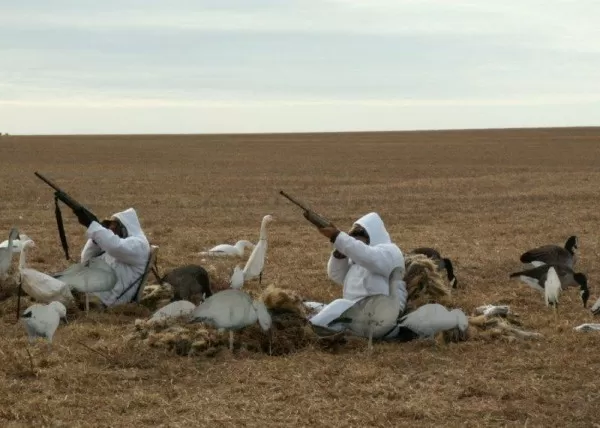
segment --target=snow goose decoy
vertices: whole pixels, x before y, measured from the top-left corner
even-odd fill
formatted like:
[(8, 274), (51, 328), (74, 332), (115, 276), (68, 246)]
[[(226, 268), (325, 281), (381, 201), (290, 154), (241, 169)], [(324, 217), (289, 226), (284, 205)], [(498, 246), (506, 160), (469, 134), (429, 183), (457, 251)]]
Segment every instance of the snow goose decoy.
[(439, 333), (457, 328), (462, 334), (466, 333), (468, 326), (468, 318), (462, 310), (458, 309), (449, 310), (442, 305), (435, 303), (431, 303), (420, 306), (418, 309), (402, 317), (399, 321), (399, 331), (397, 337), (399, 341), (408, 341), (413, 339), (426, 338), (433, 338)]
[(25, 326), (28, 336), (29, 343), (32, 344), (37, 337), (46, 338), (51, 345), (53, 338), (61, 320), (67, 323), (65, 306), (61, 303), (57, 301), (53, 301), (46, 305), (34, 304), (25, 310), (21, 316), (21, 319)]
[(255, 246), (243, 269), (244, 277), (245, 281), (258, 277), (259, 279), (259, 284), (261, 284), (267, 249), (267, 224), (274, 220), (273, 216), (269, 215), (265, 215), (262, 220), (261, 224), (259, 240)]
[(236, 265), (233, 270), (233, 272), (229, 282), (230, 288), (237, 289), (241, 289), (244, 283), (244, 275), (243, 268), (242, 268), (238, 265)]
[(17, 228), (12, 228), (9, 233), (9, 235), (6, 247), (0, 248), (0, 280), (5, 281), (8, 277), (8, 272), (10, 269), (14, 253), (13, 248), (13, 242), (19, 239), (19, 232)]
[(373, 337), (378, 338), (382, 338), (396, 328), (398, 318), (403, 309), (401, 300), (399, 296), (398, 281), (402, 281), (405, 270), (403, 265), (395, 268), (390, 275), (388, 295), (381, 294), (369, 296), (362, 299), (346, 310), (337, 318), (328, 323), (328, 327), (338, 323), (345, 324), (346, 328), (358, 336), (368, 337), (368, 350), (372, 351), (372, 345)]
[(26, 256), (28, 249), (36, 246), (32, 240), (28, 240), (23, 243), (23, 247), (19, 259), (19, 273), (20, 277), (19, 288), (23, 290), (37, 301), (45, 302), (58, 301), (64, 304), (75, 301), (68, 285), (62, 281), (40, 271), (26, 267)]
[(554, 269), (560, 281), (562, 290), (570, 286), (580, 286), (580, 296), (585, 309), (590, 295), (586, 275), (582, 273), (576, 273), (569, 267), (561, 265), (549, 265), (545, 264), (540, 266), (522, 271), (511, 273), (509, 278), (518, 278), (523, 282), (532, 288), (545, 293), (544, 285), (547, 279), (548, 272), (550, 268)]
[(578, 241), (577, 236), (570, 236), (567, 240), (563, 247), (556, 245), (545, 245), (531, 249), (523, 253), (520, 257), (520, 262), (537, 267), (545, 264), (550, 265), (565, 265), (572, 269), (577, 259)]
[(254, 249), (255, 245), (251, 242), (247, 240), (238, 240), (235, 245), (225, 244), (221, 244), (216, 246), (212, 248), (207, 251), (201, 252), (200, 255), (207, 256), (232, 256), (243, 257), (245, 248)]
[[(13, 253), (20, 253), (24, 242), (31, 239), (27, 235), (20, 233), (19, 232), (18, 238), (12, 240), (12, 249)], [(0, 244), (0, 248), (8, 248), (9, 244), (9, 240), (6, 240), (1, 243)]]
[(150, 323), (158, 322), (164, 320), (171, 318), (176, 318), (186, 316), (188, 316), (195, 310), (196, 306), (195, 304), (189, 301), (183, 300), (178, 300), (170, 303), (163, 307), (159, 309), (153, 314), (149, 320)]
[(438, 270), (446, 270), (448, 280), (452, 288), (456, 289), (458, 284), (457, 279), (454, 273), (454, 270), (452, 262), (449, 258), (442, 258), (438, 250), (428, 247), (419, 247), (411, 251), (412, 254), (422, 254), (426, 256), (435, 261), (438, 265)]
[(212, 295), (197, 307), (190, 315), (190, 323), (203, 322), (213, 326), (220, 330), (229, 330), (229, 349), (233, 352), (234, 335), (234, 331), (242, 329), (258, 321), (261, 328), (264, 332), (270, 330), (272, 323), (272, 319), (265, 305), (260, 301), (254, 300), (246, 293), (237, 289), (226, 289)]

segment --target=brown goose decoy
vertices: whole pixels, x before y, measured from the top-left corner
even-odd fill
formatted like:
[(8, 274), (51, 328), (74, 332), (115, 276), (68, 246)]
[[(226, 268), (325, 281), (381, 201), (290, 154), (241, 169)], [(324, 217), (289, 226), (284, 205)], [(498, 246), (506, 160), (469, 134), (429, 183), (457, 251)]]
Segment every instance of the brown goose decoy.
[(561, 286), (563, 289), (570, 286), (579, 286), (581, 298), (585, 309), (590, 295), (587, 282), (587, 278), (585, 274), (579, 272), (575, 273), (570, 267), (562, 265), (551, 265), (546, 264), (522, 271), (511, 273), (510, 278), (518, 277), (523, 282), (529, 286), (539, 291), (544, 292), (544, 285), (547, 279), (548, 271), (551, 267), (555, 270), (560, 280)]
[(564, 265), (573, 268), (576, 261), (576, 252), (578, 249), (578, 240), (577, 236), (570, 236), (563, 247), (556, 245), (545, 245), (531, 249), (523, 253), (520, 257), (520, 261), (523, 263), (529, 263), (535, 267), (547, 264)]
[(449, 258), (442, 258), (438, 250), (428, 247), (421, 247), (413, 249), (410, 253), (413, 254), (422, 254), (435, 261), (438, 265), (438, 270), (446, 270), (448, 280), (452, 288), (457, 288), (457, 279), (454, 273), (453, 264)]

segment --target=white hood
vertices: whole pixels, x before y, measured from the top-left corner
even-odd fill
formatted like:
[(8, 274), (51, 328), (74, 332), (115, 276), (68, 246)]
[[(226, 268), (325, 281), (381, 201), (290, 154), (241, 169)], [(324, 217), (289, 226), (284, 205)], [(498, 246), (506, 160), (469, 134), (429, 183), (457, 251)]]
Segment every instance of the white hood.
[(144, 240), (148, 242), (146, 237), (142, 230), (136, 211), (132, 207), (125, 210), (112, 215), (115, 217), (127, 228), (128, 237), (137, 237)]
[(373, 246), (381, 244), (389, 244), (392, 242), (390, 236), (387, 231), (381, 218), (377, 213), (373, 212), (365, 215), (354, 223), (361, 226), (365, 229), (369, 236), (369, 245)]

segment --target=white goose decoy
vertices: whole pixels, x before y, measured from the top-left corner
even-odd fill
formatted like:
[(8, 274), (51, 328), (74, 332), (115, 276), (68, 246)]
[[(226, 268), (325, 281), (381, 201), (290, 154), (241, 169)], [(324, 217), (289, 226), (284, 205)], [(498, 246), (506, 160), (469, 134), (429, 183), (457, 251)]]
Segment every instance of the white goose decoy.
[(573, 328), (575, 329), (574, 330), (581, 332), (600, 331), (600, 324), (596, 323), (585, 323)]
[(17, 228), (12, 228), (9, 233), (9, 238), (7, 242), (7, 246), (0, 249), (0, 280), (5, 281), (8, 277), (8, 272), (10, 269), (12, 262), (14, 251), (12, 251), (13, 243), (15, 240), (19, 239), (19, 232)]
[(20, 287), (29, 295), (38, 301), (45, 302), (58, 301), (64, 304), (74, 300), (73, 296), (67, 284), (51, 276), (26, 266), (26, 254), (28, 249), (36, 246), (32, 240), (29, 240), (24, 242), (19, 261)]
[(175, 318), (184, 316), (188, 316), (195, 310), (196, 306), (194, 303), (184, 300), (179, 300), (170, 303), (163, 307), (159, 309), (153, 314), (149, 320), (150, 323), (157, 322), (171, 318)]
[(241, 289), (244, 283), (244, 274), (243, 269), (239, 266), (241, 265), (236, 265), (234, 268), (233, 273), (230, 279), (230, 283), (229, 284), (231, 288), (236, 289)]
[(225, 244), (221, 244), (214, 247), (208, 250), (209, 251), (200, 252), (200, 255), (205, 256), (232, 256), (243, 257), (245, 248), (254, 249), (255, 245), (251, 242), (247, 240), (238, 240), (235, 245)]
[(116, 272), (103, 259), (97, 258), (91, 258), (85, 265), (81, 264), (72, 265), (68, 269), (53, 277), (66, 284), (70, 289), (85, 293), (85, 312), (89, 313), (89, 293), (108, 291), (113, 288), (117, 280)]
[(342, 313), (339, 317), (330, 322), (328, 326), (338, 323), (345, 324), (350, 331), (359, 336), (368, 337), (368, 348), (371, 352), (373, 338), (379, 338), (383, 337), (392, 331), (396, 326), (399, 315), (404, 310), (402, 302), (399, 296), (399, 288), (398, 281), (402, 281), (405, 271), (404, 264), (394, 269), (390, 275), (389, 286), (389, 295), (380, 294), (366, 297), (362, 299)]
[[(24, 242), (31, 239), (27, 235), (20, 233), (19, 233), (17, 238), (12, 240), (12, 249), (13, 253), (20, 253), (22, 246)], [(6, 240), (0, 243), (0, 249), (3, 248), (8, 248), (9, 244), (9, 240)]]
[(401, 340), (411, 340), (417, 338), (433, 338), (437, 333), (458, 328), (462, 333), (466, 332), (468, 325), (468, 319), (464, 312), (458, 309), (449, 310), (445, 307), (436, 303), (423, 305), (414, 311), (402, 317), (399, 322), (400, 330), (397, 337)]
[(67, 324), (65, 305), (57, 301), (53, 301), (46, 305), (34, 304), (25, 310), (21, 316), (21, 319), (25, 326), (28, 336), (29, 343), (32, 344), (37, 337), (46, 338), (51, 345), (53, 338), (61, 319)]
[(212, 325), (218, 329), (229, 330), (229, 349), (233, 352), (234, 334), (234, 330), (239, 330), (258, 321), (263, 331), (267, 331), (271, 328), (272, 320), (270, 315), (264, 304), (260, 301), (253, 300), (248, 294), (240, 290), (234, 289), (226, 289), (212, 295), (197, 307), (195, 309), (190, 316), (190, 323), (199, 322), (203, 322)]
[(243, 270), (245, 281), (258, 277), (259, 279), (259, 284), (261, 283), (267, 249), (267, 224), (274, 220), (273, 216), (269, 215), (265, 215), (262, 220), (261, 224), (259, 241), (254, 248)]
[(596, 315), (600, 314), (600, 299), (599, 297), (593, 305), (591, 309), (592, 314)]

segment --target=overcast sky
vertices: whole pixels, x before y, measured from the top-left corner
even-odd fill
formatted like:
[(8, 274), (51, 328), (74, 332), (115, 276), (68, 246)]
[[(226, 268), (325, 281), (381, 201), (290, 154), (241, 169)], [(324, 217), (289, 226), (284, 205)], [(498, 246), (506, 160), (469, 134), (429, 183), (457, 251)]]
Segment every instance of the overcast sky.
[(289, 132), (600, 125), (600, 1), (474, 0), (211, 0), (102, 0), (0, 0), (0, 132), (19, 134), (67, 133), (172, 133)]

